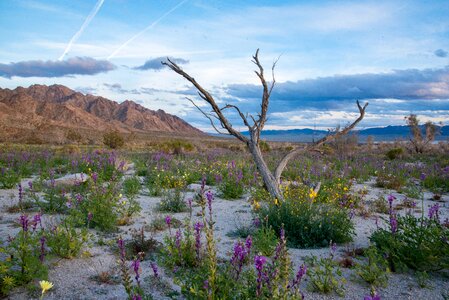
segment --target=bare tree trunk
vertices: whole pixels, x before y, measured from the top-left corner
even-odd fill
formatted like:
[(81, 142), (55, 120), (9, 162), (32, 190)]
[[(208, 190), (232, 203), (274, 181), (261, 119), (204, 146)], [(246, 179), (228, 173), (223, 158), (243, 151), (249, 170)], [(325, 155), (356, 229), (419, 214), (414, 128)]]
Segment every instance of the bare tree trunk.
[(262, 155), (259, 145), (251, 141), (247, 145), (255, 163), (259, 172), (262, 177), (265, 187), (272, 197), (276, 198), (279, 200), (283, 200), (284, 198), (282, 193), (280, 189), (280, 186), (276, 180), (273, 174), (269, 169)]
[[(306, 151), (319, 151), (318, 147), (325, 143), (345, 134), (355, 127), (364, 117), (367, 102), (362, 108), (357, 100), (357, 105), (359, 109), (360, 115), (358, 119), (348, 126), (332, 135), (328, 135), (315, 143), (302, 148), (294, 149), (283, 157), (276, 168), (274, 173), (270, 171), (263, 157), (260, 147), (260, 135), (267, 119), (267, 115), (270, 96), (275, 84), (274, 69), (277, 61), (274, 62), (272, 68), (272, 80), (270, 85), (265, 79), (264, 70), (258, 58), (259, 48), (253, 57), (253, 63), (259, 68), (255, 72), (262, 84), (263, 90), (261, 105), (261, 109), (256, 118), (251, 115), (243, 114), (237, 106), (228, 104), (220, 108), (215, 100), (210, 93), (206, 90), (192, 77), (183, 70), (175, 63), (168, 58), (167, 61), (162, 63), (194, 85), (198, 92), (199, 97), (208, 103), (213, 111), (207, 112), (203, 110), (192, 100), (188, 98), (199, 111), (210, 121), (211, 125), (218, 133), (231, 135), (235, 137), (246, 144), (261, 175), (265, 186), (270, 195), (279, 200), (283, 200), (284, 198), (280, 188), (280, 181), (282, 173), (290, 159), (297, 155)], [(234, 128), (224, 114), (225, 109), (232, 109), (236, 111), (247, 128), (250, 134), (250, 138), (248, 138)], [(221, 128), (227, 132), (220, 131), (215, 123), (218, 121)], [(316, 190), (319, 190), (321, 184), (318, 184)]]

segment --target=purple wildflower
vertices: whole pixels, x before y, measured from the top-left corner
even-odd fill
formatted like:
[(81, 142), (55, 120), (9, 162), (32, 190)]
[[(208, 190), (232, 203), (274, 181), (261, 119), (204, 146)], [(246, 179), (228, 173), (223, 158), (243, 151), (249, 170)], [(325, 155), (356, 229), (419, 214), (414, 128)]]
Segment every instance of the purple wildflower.
[(266, 261), (267, 260), (265, 256), (262, 256), (256, 255), (254, 259), (255, 265), (256, 271), (257, 269), (257, 286), (256, 295), (259, 297), (261, 295), (263, 276), (263, 268)]
[(133, 294), (132, 300), (142, 300), (142, 299), (141, 295), (137, 294), (135, 294), (134, 296)]
[(39, 258), (42, 264), (44, 262), (45, 254), (45, 244), (46, 240), (45, 236), (42, 236), (40, 239), (40, 245), (41, 245)]
[(18, 186), (19, 198), (19, 204), (21, 204), (23, 200), (23, 189), (21, 184), (19, 182)]
[(435, 217), (436, 220), (439, 220), (439, 208), (440, 208), (438, 203), (434, 205), (429, 209), (428, 215), (429, 219), (433, 219)]
[(172, 220), (170, 216), (168, 214), (165, 219), (165, 222), (167, 225), (168, 226), (170, 235), (171, 235), (171, 222)]
[(93, 173), (92, 174), (92, 179), (94, 182), (95, 183), (96, 183), (98, 178), (98, 174), (95, 172)]
[[(307, 266), (303, 264), (303, 265), (300, 266), (292, 283), (290, 287), (292, 289), (298, 289), (303, 277), (306, 275), (307, 271)], [(304, 297), (301, 292), (302, 300)]]
[(118, 241), (118, 245), (120, 252), (120, 256), (123, 261), (125, 260), (126, 255), (125, 246), (124, 242), (122, 238), (119, 238)]
[(135, 274), (135, 278), (138, 286), (140, 286), (140, 260), (141, 259), (138, 258), (134, 259), (131, 265), (133, 269)]
[(390, 223), (391, 233), (394, 234), (397, 232), (397, 227), (398, 225), (397, 220), (395, 215), (391, 215), (390, 218)]
[(200, 258), (201, 240), (201, 230), (204, 225), (202, 223), (198, 222), (194, 225), (195, 234), (194, 232), (195, 238), (195, 247), (197, 258), (198, 259)]
[(245, 242), (245, 245), (248, 252), (251, 250), (252, 244), (252, 240), (251, 236), (248, 236)]
[(32, 223), (33, 225), (32, 224), (33, 228), (33, 232), (34, 231), (36, 230), (38, 223), (42, 228), (41, 215), (40, 213), (36, 213), (38, 214), (34, 215)]
[(21, 215), (19, 221), (21, 225), (24, 232), (27, 232), (28, 230), (29, 224), (29, 220), (27, 215)]
[(209, 212), (211, 216), (212, 214), (212, 202), (214, 198), (213, 193), (211, 191), (207, 191), (209, 192), (206, 192), (206, 196), (208, 204)]
[(420, 176), (420, 180), (423, 181), (425, 180), (427, 176), (426, 175), (425, 173), (421, 173)]
[(159, 273), (157, 264), (154, 262), (150, 262), (150, 265), (153, 271), (154, 277), (157, 278), (159, 277)]
[(177, 248), (179, 256), (181, 256), (181, 241), (182, 237), (181, 235), (181, 231), (178, 229), (175, 234), (175, 247)]

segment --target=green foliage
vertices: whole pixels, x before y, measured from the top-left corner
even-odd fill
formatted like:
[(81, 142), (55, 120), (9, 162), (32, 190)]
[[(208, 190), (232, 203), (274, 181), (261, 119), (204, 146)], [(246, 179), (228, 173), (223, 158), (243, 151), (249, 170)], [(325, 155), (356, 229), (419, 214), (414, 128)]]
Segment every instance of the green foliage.
[(407, 180), (405, 176), (396, 172), (394, 173), (382, 172), (380, 173), (379, 173), (376, 179), (376, 186), (379, 187), (389, 189), (399, 190), (404, 186), (407, 184)]
[(449, 245), (447, 242), (449, 239), (449, 228), (443, 226), (437, 219), (418, 218), (411, 215), (397, 217), (398, 228), (396, 233), (391, 233), (391, 231), (381, 228), (374, 232), (370, 238), (377, 248), (380, 254), (386, 257), (392, 271), (400, 271), (407, 268), (420, 271), (434, 271), (449, 268)]
[(424, 271), (424, 272), (417, 271), (416, 274), (415, 272), (417, 282), (419, 287), (422, 288), (426, 288), (430, 286), (430, 282), (429, 281), (430, 277), (428, 273)]
[(356, 266), (356, 273), (359, 277), (372, 286), (379, 287), (387, 287), (389, 269), (388, 264), (385, 260), (377, 251), (375, 247), (370, 247), (364, 251), (364, 255), (366, 256), (368, 260), (367, 264), (360, 264)]
[(38, 228), (40, 221), (30, 220), (28, 216), (22, 215), (21, 218), (22, 227), (20, 232), (8, 242), (0, 246), (0, 254), (7, 259), (0, 260), (0, 295), (7, 295), (13, 287), (20, 286), (28, 283), (34, 279), (42, 280), (47, 278), (48, 267), (43, 263), (45, 255), (45, 249), (41, 244), (46, 242), (42, 236), (43, 230)]
[(270, 256), (274, 253), (277, 243), (278, 245), (278, 239), (276, 233), (273, 229), (273, 228), (267, 226), (263, 226), (255, 232), (253, 236), (253, 242), (254, 248), (257, 253), (262, 253), (260, 254), (266, 256)]
[(338, 243), (345, 243), (351, 241), (354, 230), (354, 226), (349, 217), (349, 213), (347, 209), (330, 204), (309, 203), (302, 201), (285, 200), (279, 203), (270, 203), (262, 207), (257, 212), (261, 220), (267, 218), (268, 225), (272, 227), (275, 231), (279, 231), (283, 226), (290, 244), (294, 247), (302, 248), (319, 247), (328, 245), (331, 240)]
[(76, 201), (71, 213), (76, 217), (79, 223), (104, 231), (111, 231), (115, 230), (120, 216), (118, 209), (122, 196), (119, 192), (118, 183), (113, 181), (102, 184), (98, 182), (90, 181), (88, 192), (83, 199), (83, 196), (80, 201)]
[(395, 148), (388, 150), (385, 154), (385, 155), (389, 160), (393, 160), (401, 157), (403, 153), (403, 148)]
[(344, 296), (345, 288), (344, 290), (344, 285), (346, 281), (342, 276), (342, 272), (339, 267), (337, 262), (333, 260), (333, 256), (331, 254), (329, 257), (319, 258), (319, 260), (316, 256), (312, 256), (306, 261), (310, 266), (308, 270), (309, 283), (308, 287), (313, 291), (326, 294), (333, 292), (340, 296)]
[(422, 183), (422, 185), (426, 188), (430, 189), (431, 191), (438, 192), (442, 191), (443, 192), (449, 192), (449, 172), (447, 172), (440, 175), (441, 174), (432, 174), (426, 177)]
[(123, 147), (125, 143), (123, 136), (117, 131), (112, 131), (105, 133), (103, 136), (103, 143), (108, 147), (112, 149), (117, 149)]
[(10, 189), (14, 187), (19, 183), (21, 178), (19, 174), (13, 169), (9, 168), (1, 168), (0, 166), (0, 188), (3, 189)]
[(141, 188), (141, 186), (139, 178), (135, 177), (129, 177), (131, 178), (126, 178), (123, 182), (123, 192), (124, 194), (128, 199), (135, 198), (138, 194)]
[(71, 217), (67, 217), (66, 219), (62, 221), (60, 225), (55, 226), (48, 231), (46, 235), (48, 245), (50, 248), (52, 253), (62, 258), (70, 259), (78, 257), (79, 254), (84, 245), (88, 242), (89, 238), (89, 234), (87, 228), (83, 228), (79, 229), (75, 228), (75, 224), (71, 219)]
[(184, 200), (184, 193), (182, 189), (176, 188), (178, 189), (169, 190), (165, 190), (162, 195), (161, 201), (159, 202), (158, 207), (159, 211), (164, 212), (171, 212), (175, 213), (182, 212), (186, 211), (187, 207), (187, 205), (185, 201)]

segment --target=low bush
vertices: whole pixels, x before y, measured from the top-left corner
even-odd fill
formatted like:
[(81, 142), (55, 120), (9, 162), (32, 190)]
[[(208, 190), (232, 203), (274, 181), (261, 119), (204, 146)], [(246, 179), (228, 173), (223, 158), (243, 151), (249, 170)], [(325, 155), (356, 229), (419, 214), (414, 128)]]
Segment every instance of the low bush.
[(276, 201), (261, 206), (257, 213), (262, 220), (266, 218), (268, 223), (275, 231), (279, 231), (283, 226), (291, 246), (301, 248), (320, 247), (328, 245), (331, 240), (337, 243), (345, 243), (351, 241), (354, 230), (354, 227), (349, 215), (349, 210), (344, 208), (329, 204), (314, 203), (302, 201), (294, 201), (289, 199), (280, 202)]
[(105, 133), (103, 136), (103, 143), (108, 147), (112, 149), (117, 149), (123, 147), (125, 143), (125, 141), (122, 135), (117, 131), (112, 131)]
[(162, 193), (162, 197), (160, 203), (159, 201), (158, 207), (159, 211), (164, 212), (170, 212), (174, 213), (183, 212), (187, 210), (187, 205), (184, 199), (185, 194), (182, 189), (177, 188), (177, 189), (170, 190), (166, 190)]
[(449, 268), (449, 232), (449, 228), (440, 223), (436, 217), (430, 218), (418, 218), (411, 215), (394, 217), (396, 221), (392, 221), (393, 226), (389, 229), (380, 228), (372, 234), (370, 238), (371, 242), (376, 246), (380, 254), (387, 258), (391, 271), (401, 271), (407, 268), (419, 271), (435, 271)]

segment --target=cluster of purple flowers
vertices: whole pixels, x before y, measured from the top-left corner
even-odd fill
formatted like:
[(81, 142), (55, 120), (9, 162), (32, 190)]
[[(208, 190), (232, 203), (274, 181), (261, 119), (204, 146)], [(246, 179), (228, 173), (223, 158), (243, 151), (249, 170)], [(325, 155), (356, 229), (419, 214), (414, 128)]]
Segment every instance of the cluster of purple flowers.
[(233, 255), (230, 262), (232, 267), (235, 274), (235, 279), (238, 280), (242, 270), (243, 266), (247, 260), (250, 254), (252, 245), (252, 240), (250, 236), (248, 236), (245, 242), (245, 243), (240, 242), (240, 241), (235, 243), (234, 248)]
[(194, 230), (195, 242), (195, 246), (196, 256), (198, 260), (200, 258), (201, 246), (201, 229), (203, 228), (204, 224), (200, 222), (198, 222), (194, 224)]
[(428, 214), (429, 219), (431, 219), (435, 218), (435, 220), (439, 221), (439, 208), (440, 208), (438, 203), (436, 203), (436, 204), (430, 207)]
[(398, 223), (397, 222), (396, 216), (394, 213), (393, 206), (393, 202), (396, 198), (396, 197), (390, 194), (388, 197), (389, 206), (390, 224), (391, 233), (394, 234), (397, 232)]

